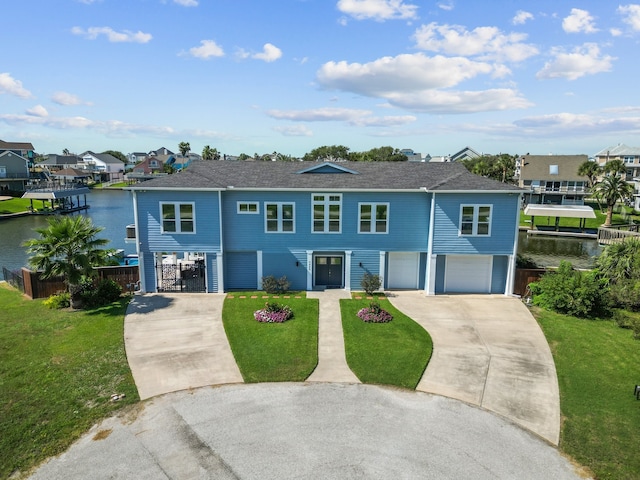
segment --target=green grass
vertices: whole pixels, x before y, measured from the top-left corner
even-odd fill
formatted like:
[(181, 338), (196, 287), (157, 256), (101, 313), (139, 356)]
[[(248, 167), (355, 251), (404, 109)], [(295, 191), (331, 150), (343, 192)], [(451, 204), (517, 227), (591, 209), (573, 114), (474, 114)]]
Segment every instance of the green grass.
[(222, 315), (224, 327), (234, 356), (245, 382), (304, 381), (316, 367), (318, 359), (318, 326), (319, 304), (318, 299), (295, 298), (295, 294), (287, 295), (292, 298), (272, 298), (268, 301), (290, 305), (295, 317), (281, 324), (260, 323), (254, 319), (253, 312), (262, 308), (267, 300), (263, 298), (263, 292), (235, 292), (225, 298)]
[[(31, 201), (28, 199), (16, 198), (12, 198), (12, 199), (0, 201), (0, 215), (24, 212), (28, 211), (31, 204)], [(37, 209), (41, 209), (42, 202), (36, 201), (33, 206)]]
[[(612, 225), (628, 224), (632, 220), (636, 222), (640, 222), (640, 216), (634, 214), (633, 209), (619, 204), (614, 210), (612, 221)], [(605, 204), (602, 211), (597, 203), (585, 203), (585, 205), (592, 207), (596, 215), (596, 219), (586, 219), (585, 225), (587, 229), (596, 229), (605, 223), (606, 215), (606, 208)], [(566, 228), (579, 228), (580, 222), (580, 218), (574, 218), (560, 217), (559, 226)], [(537, 226), (555, 226), (555, 217), (536, 216), (535, 222)], [(525, 214), (521, 210), (520, 219), (520, 226), (531, 227), (531, 216)]]
[(598, 479), (614, 479), (619, 480), (640, 478), (640, 402), (632, 395), (635, 385), (640, 383), (640, 342), (633, 339), (630, 330), (620, 328), (611, 320), (582, 320), (535, 308), (533, 312), (540, 324), (551, 347), (558, 375), (563, 419), (560, 448), (579, 463), (590, 468)]
[[(41, 301), (27, 299), (3, 282), (0, 286), (0, 303), (2, 310), (0, 317), (0, 470), (0, 478), (7, 478), (15, 471), (25, 472), (50, 456), (61, 454), (97, 421), (112, 414), (124, 406), (138, 401), (138, 396), (125, 355), (123, 335), (124, 316), (128, 299), (109, 306), (91, 311), (48, 310)], [(127, 396), (116, 403), (110, 401), (110, 394), (123, 393)]]
[(411, 389), (415, 389), (431, 356), (433, 345), (430, 335), (417, 323), (397, 310), (386, 300), (379, 301), (381, 307), (393, 315), (393, 320), (388, 323), (365, 323), (356, 314), (360, 309), (369, 305), (370, 300), (351, 300), (340, 300), (347, 363), (356, 376), (364, 383), (393, 385)]

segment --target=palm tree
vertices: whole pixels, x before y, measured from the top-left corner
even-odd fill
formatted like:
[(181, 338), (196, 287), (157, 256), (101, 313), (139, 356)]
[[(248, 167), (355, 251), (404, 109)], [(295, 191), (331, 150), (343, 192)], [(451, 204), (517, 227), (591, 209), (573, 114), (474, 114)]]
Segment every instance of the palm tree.
[(607, 174), (617, 174), (619, 175), (626, 174), (626, 167), (623, 161), (618, 159), (616, 159), (608, 162), (603, 166), (602, 170)]
[(30, 265), (38, 270), (42, 270), (42, 278), (48, 278), (62, 276), (71, 298), (71, 307), (76, 308), (81, 308), (80, 290), (78, 286), (84, 277), (93, 275), (93, 267), (109, 264), (108, 255), (113, 251), (100, 248), (108, 244), (110, 240), (95, 238), (104, 228), (94, 226), (90, 218), (79, 215), (76, 216), (52, 217), (48, 219), (48, 226), (34, 230), (40, 234), (40, 238), (28, 240), (24, 244), (27, 248), (28, 253), (32, 254), (28, 261)]
[(613, 209), (618, 201), (626, 200), (632, 197), (634, 190), (633, 186), (625, 181), (617, 172), (606, 176), (594, 186), (593, 190), (597, 199), (605, 202), (607, 206), (606, 220), (603, 226), (607, 227), (611, 226), (612, 217), (613, 213)]
[(178, 147), (183, 157), (190, 151), (190, 146), (189, 142), (180, 142)]
[(584, 161), (578, 168), (577, 175), (587, 177), (588, 183), (589, 188), (593, 188), (599, 175), (602, 173), (602, 169), (596, 162), (592, 161)]
[(201, 154), (203, 160), (212, 160), (213, 158), (213, 151), (209, 145), (207, 145), (203, 148), (202, 152), (202, 156)]

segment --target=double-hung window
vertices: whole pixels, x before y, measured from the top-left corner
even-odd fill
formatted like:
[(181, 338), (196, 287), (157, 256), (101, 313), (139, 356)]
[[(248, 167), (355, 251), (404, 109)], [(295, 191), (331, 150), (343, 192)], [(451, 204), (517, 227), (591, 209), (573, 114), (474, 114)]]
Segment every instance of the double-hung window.
[(161, 201), (162, 233), (195, 233), (195, 208), (194, 203), (162, 202)]
[(341, 233), (341, 212), (342, 194), (312, 194), (312, 232), (317, 233)]
[(463, 236), (490, 236), (491, 232), (491, 225), (492, 205), (461, 205), (459, 234)]
[(295, 233), (295, 207), (293, 203), (272, 202), (274, 203), (265, 203), (264, 207), (265, 213), (265, 231), (268, 233)]
[(365, 233), (384, 234), (388, 233), (389, 203), (360, 203), (359, 208), (358, 233)]

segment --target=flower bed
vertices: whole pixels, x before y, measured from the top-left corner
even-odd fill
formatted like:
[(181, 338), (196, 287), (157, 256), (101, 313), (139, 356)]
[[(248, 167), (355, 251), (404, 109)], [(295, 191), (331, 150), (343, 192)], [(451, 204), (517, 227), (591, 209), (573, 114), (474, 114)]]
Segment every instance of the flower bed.
[(358, 311), (357, 316), (365, 322), (372, 323), (387, 323), (391, 321), (393, 317), (390, 313), (380, 307), (380, 305), (375, 302), (371, 302), (369, 306), (361, 309)]
[(254, 317), (258, 322), (267, 323), (282, 323), (290, 319), (294, 316), (291, 308), (287, 305), (283, 305), (275, 303), (265, 302), (265, 308), (258, 310), (254, 312)]

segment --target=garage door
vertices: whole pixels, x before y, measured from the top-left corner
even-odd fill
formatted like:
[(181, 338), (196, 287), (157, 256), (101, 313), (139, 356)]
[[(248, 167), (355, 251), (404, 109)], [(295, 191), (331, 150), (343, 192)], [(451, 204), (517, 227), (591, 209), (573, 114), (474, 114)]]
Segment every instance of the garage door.
[(389, 257), (388, 277), (387, 288), (404, 289), (418, 289), (419, 260), (419, 252), (390, 252)]
[(493, 257), (484, 255), (462, 255), (458, 256), (446, 256), (445, 281), (445, 293), (490, 293), (491, 289), (491, 284)]

